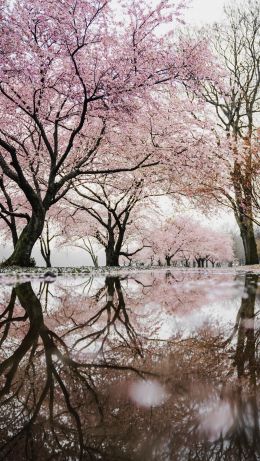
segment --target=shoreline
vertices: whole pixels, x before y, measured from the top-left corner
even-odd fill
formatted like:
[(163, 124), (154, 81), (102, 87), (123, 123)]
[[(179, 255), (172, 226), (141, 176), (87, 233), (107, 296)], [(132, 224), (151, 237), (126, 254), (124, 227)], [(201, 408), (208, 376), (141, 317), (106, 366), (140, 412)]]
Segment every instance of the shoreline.
[(90, 275), (96, 276), (110, 274), (116, 274), (150, 272), (155, 272), (160, 271), (200, 273), (238, 273), (246, 273), (250, 272), (260, 274), (260, 264), (255, 264), (257, 265), (229, 267), (207, 268), (196, 268), (157, 266), (125, 266), (115, 267), (103, 266), (96, 268), (92, 266), (70, 267), (54, 267), (50, 268), (42, 267), (16, 267), (18, 266), (0, 268), (0, 279), (4, 276), (11, 276), (20, 278), (20, 276), (32, 276), (33, 278), (39, 276), (45, 278), (55, 278), (58, 276), (81, 276)]

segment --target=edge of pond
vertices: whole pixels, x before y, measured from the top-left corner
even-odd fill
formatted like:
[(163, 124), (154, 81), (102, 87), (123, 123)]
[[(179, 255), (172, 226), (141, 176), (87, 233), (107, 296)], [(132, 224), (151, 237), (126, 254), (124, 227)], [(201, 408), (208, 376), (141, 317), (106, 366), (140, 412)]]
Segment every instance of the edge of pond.
[(21, 279), (42, 278), (48, 281), (55, 279), (58, 276), (74, 276), (87, 276), (122, 275), (131, 273), (154, 272), (181, 272), (209, 274), (215, 274), (224, 273), (233, 274), (240, 273), (242, 274), (251, 272), (256, 274), (260, 274), (260, 264), (256, 264), (258, 265), (230, 267), (210, 268), (186, 268), (182, 267), (138, 266), (129, 267), (124, 266), (116, 267), (108, 267), (104, 266), (96, 268), (90, 266), (74, 267), (54, 267), (50, 268), (42, 267), (4, 267), (0, 268), (0, 283), (3, 283), (5, 278), (10, 277), (19, 280)]

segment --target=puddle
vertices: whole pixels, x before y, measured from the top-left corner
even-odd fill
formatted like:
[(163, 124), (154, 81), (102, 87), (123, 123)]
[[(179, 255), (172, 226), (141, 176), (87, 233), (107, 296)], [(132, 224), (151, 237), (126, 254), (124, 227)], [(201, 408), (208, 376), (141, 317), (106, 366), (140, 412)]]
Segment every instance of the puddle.
[(100, 460), (109, 461), (260, 460), (259, 405), (259, 351), (260, 329), (259, 276), (255, 274), (213, 273), (158, 272), (126, 273), (121, 276), (101, 276), (61, 277), (50, 284), (36, 279), (13, 286), (9, 283), (2, 287), (0, 298), (0, 345), (0, 460)]

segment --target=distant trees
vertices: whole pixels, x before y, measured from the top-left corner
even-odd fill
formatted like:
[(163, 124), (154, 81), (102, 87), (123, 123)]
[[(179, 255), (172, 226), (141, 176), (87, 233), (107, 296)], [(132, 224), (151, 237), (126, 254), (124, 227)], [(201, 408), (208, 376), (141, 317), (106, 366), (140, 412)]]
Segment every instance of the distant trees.
[(190, 217), (182, 216), (178, 216), (175, 218), (168, 219), (159, 226), (155, 227), (147, 238), (150, 245), (146, 246), (151, 249), (146, 253), (146, 258), (154, 254), (153, 259), (162, 261), (161, 263), (165, 262), (168, 267), (179, 262), (187, 267), (191, 267), (196, 263), (198, 267), (207, 267), (209, 262), (213, 268), (216, 263), (232, 262), (233, 258), (233, 241), (231, 236), (222, 232), (210, 229), (208, 226), (200, 224), (198, 221)]

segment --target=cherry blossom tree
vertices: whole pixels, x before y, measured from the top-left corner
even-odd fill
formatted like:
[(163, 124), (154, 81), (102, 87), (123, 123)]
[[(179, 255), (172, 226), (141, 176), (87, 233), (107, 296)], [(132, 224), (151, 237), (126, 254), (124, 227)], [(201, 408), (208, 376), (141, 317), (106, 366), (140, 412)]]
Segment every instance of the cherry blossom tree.
[[(215, 175), (215, 166), (214, 157), (217, 146), (215, 137), (209, 130), (208, 123), (204, 120), (199, 120), (194, 117), (195, 110), (199, 111), (201, 106), (179, 97), (177, 91), (161, 91), (160, 95), (163, 101), (155, 101), (154, 105), (150, 105), (148, 114), (142, 111), (137, 120), (138, 133), (135, 129), (134, 136), (125, 127), (125, 135), (124, 142), (127, 152), (132, 153), (133, 149), (144, 149), (150, 157), (155, 159), (155, 163), (148, 168), (139, 168), (138, 171), (110, 176), (106, 175), (93, 177), (92, 181), (81, 178), (73, 181), (73, 189), (67, 195), (66, 201), (73, 207), (70, 213), (74, 217), (66, 227), (68, 238), (76, 238), (77, 245), (88, 251), (90, 242), (86, 243), (81, 240), (88, 235), (96, 239), (105, 250), (106, 254), (106, 264), (114, 266), (119, 264), (119, 258), (125, 257), (129, 260), (147, 246), (145, 236), (145, 227), (144, 220), (140, 219), (140, 210), (142, 216), (145, 207), (152, 208), (149, 198), (166, 195), (177, 198), (184, 197), (189, 197), (200, 190), (202, 177)], [(153, 227), (152, 213), (147, 213), (149, 224)]]
[(185, 217), (177, 217), (175, 218), (170, 218), (163, 222), (160, 227), (154, 228), (151, 234), (151, 247), (153, 252), (160, 261), (166, 261), (167, 266), (170, 266), (173, 259), (176, 259), (183, 255), (183, 252), (191, 252), (195, 245), (196, 237), (194, 242), (192, 231), (192, 222)]
[(231, 262), (233, 259), (233, 241), (230, 235), (211, 229), (207, 226), (201, 224), (193, 218), (188, 216), (177, 216), (174, 218), (170, 218), (160, 223), (161, 224), (154, 227), (152, 232), (147, 231), (147, 239), (149, 250), (146, 251), (146, 254), (142, 253), (141, 256), (149, 257), (153, 254), (155, 260), (164, 261), (168, 267), (174, 262), (184, 263), (188, 268), (194, 260), (199, 267), (204, 267), (210, 261), (213, 267), (216, 263)]
[(201, 226), (198, 230), (200, 235), (198, 237), (197, 245), (194, 249), (194, 258), (200, 268), (201, 267), (208, 266), (209, 261), (214, 268), (216, 263), (220, 264), (224, 262), (228, 263), (232, 262), (234, 257), (233, 250), (233, 241), (232, 236), (223, 232), (218, 231)]
[(180, 15), (180, 7), (171, 6), (167, 0), (162, 0), (154, 7), (133, 0), (122, 4), (123, 21), (117, 21), (109, 1), (90, 0), (43, 1), (36, 0), (32, 3), (26, 0), (3, 3), (0, 42), (1, 67), (0, 74), (0, 123), (0, 166), (4, 175), (11, 184), (17, 185), (27, 202), (30, 209), (29, 218), (18, 239), (13, 253), (4, 264), (29, 266), (32, 248), (42, 232), (47, 211), (67, 193), (74, 179), (83, 176), (134, 170), (149, 164), (149, 155), (137, 149), (127, 154), (124, 148), (124, 131), (127, 124), (135, 130), (135, 113), (149, 98), (153, 89), (158, 89), (167, 82), (197, 82), (199, 75), (203, 78), (208, 70), (203, 64), (205, 43), (185, 43), (178, 51), (169, 40), (169, 34), (161, 27)]
[(117, 176), (117, 180), (108, 176), (101, 179), (97, 178), (94, 182), (85, 184), (81, 182), (75, 189), (74, 193), (70, 193), (67, 198), (64, 212), (68, 214), (64, 231), (69, 242), (74, 241), (74, 245), (82, 248), (90, 254), (93, 252), (90, 239), (94, 239), (105, 251), (107, 266), (119, 266), (119, 259), (123, 257), (129, 259), (142, 250), (145, 245), (145, 239), (133, 250), (129, 249), (130, 242), (136, 239), (136, 235), (142, 233), (142, 214), (144, 205), (150, 206), (146, 201), (149, 196), (147, 184), (149, 177), (144, 175), (133, 175), (127, 174)]

